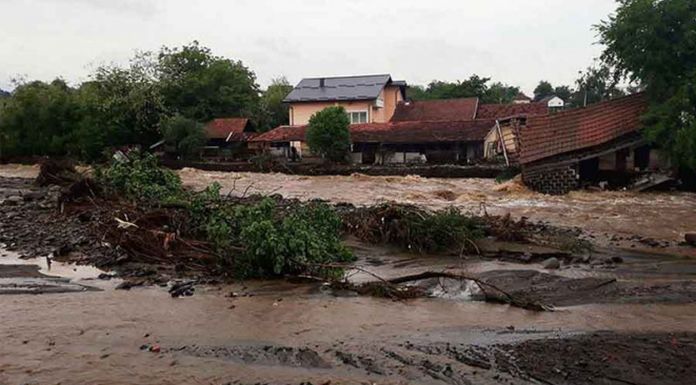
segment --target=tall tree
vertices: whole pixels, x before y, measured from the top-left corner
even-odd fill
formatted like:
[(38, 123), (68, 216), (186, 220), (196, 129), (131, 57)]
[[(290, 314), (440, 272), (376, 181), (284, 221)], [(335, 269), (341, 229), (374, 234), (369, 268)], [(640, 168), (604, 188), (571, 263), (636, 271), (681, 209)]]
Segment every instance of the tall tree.
[(569, 103), (575, 91), (568, 86), (556, 86), (554, 89), (553, 94), (564, 100), (565, 103)]
[(163, 47), (159, 54), (157, 67), (163, 101), (170, 113), (178, 113), (188, 118), (198, 121), (206, 121), (220, 117), (246, 117), (254, 115), (258, 109), (260, 92), (254, 73), (240, 62), (213, 55), (210, 49), (202, 46), (196, 41), (190, 44), (179, 48)]
[(617, 12), (597, 26), (601, 43), (607, 46), (602, 55), (603, 62), (614, 69), (616, 75), (639, 83), (646, 88), (651, 104), (645, 120), (645, 133), (648, 138), (664, 149), (674, 163), (692, 171), (696, 170), (696, 2), (692, 0), (620, 0)]
[(38, 81), (18, 85), (14, 91), (13, 96), (7, 100), (0, 115), (0, 155), (4, 156), (23, 155), (65, 155), (71, 132), (79, 121), (78, 109), (76, 105), (74, 96), (75, 90), (71, 88), (62, 80), (57, 79), (50, 83), (46, 83)]
[(294, 88), (284, 76), (272, 80), (267, 89), (263, 92), (261, 104), (261, 115), (258, 126), (263, 130), (271, 129), (283, 125), (289, 124), (289, 106), (282, 102), (286, 97)]
[(550, 82), (542, 80), (535, 89), (534, 92), (534, 101), (538, 101), (548, 96), (550, 96), (554, 95), (554, 88)]
[(500, 82), (495, 82), (490, 85), (486, 91), (481, 99), (481, 103), (502, 104), (507, 104), (512, 102), (514, 98), (518, 95), (520, 91), (519, 87), (507, 85)]
[(447, 82), (434, 80), (425, 88), (416, 86), (411, 88), (409, 92), (409, 97), (415, 100), (453, 99), (454, 98), (477, 97), (484, 97), (488, 88), (487, 84), (491, 78), (483, 78), (473, 74), (469, 79), (463, 81)]
[(581, 107), (603, 101), (626, 95), (625, 93), (618, 85), (620, 80), (615, 74), (610, 67), (603, 65), (591, 66), (584, 71), (579, 72), (580, 77), (576, 81), (577, 90), (572, 99), (572, 104), (577, 107)]

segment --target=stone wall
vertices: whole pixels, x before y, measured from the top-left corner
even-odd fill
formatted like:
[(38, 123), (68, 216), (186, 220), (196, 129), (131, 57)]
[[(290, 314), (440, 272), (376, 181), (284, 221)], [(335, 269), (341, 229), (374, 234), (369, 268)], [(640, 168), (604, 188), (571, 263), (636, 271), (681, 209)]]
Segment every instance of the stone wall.
[(557, 165), (535, 165), (523, 167), (522, 176), (525, 185), (534, 190), (545, 194), (560, 195), (565, 194), (579, 187), (579, 172), (577, 163)]

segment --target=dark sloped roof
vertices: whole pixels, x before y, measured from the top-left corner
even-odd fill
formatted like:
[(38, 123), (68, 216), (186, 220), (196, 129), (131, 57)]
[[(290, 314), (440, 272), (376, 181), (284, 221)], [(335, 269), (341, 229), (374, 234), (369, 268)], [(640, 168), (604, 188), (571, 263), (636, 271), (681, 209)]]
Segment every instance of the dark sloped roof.
[(223, 139), (228, 142), (237, 141), (245, 141), (257, 135), (252, 129), (248, 118), (220, 118), (207, 123), (205, 127), (205, 134), (208, 139)]
[[(342, 77), (312, 78), (303, 79), (283, 101), (286, 102), (336, 101), (359, 100), (368, 100), (377, 99), (381, 91), (387, 84), (391, 82), (391, 75), (379, 75), (356, 76)], [(324, 87), (321, 87), (321, 79), (324, 79)]]
[(393, 122), (416, 121), (457, 121), (474, 120), (478, 104), (478, 98), (473, 97), (471, 98), (453, 99), (420, 101), (402, 102), (397, 105), (395, 112), (391, 120)]
[[(466, 121), (418, 121), (360, 124), (350, 126), (351, 141), (355, 143), (421, 143), (482, 141), (495, 122), (491, 120), (470, 120)], [(253, 139), (252, 141), (263, 142), (274, 142), (305, 141), (307, 126), (280, 126)]]
[(606, 143), (630, 133), (638, 132), (641, 126), (640, 116), (647, 110), (647, 97), (642, 93), (595, 104), (588, 107), (565, 111), (550, 115), (531, 117), (527, 119), (526, 125), (519, 129), (520, 155), (520, 163), (525, 164), (553, 156), (596, 146)]
[(483, 104), (479, 106), (476, 117), (478, 119), (502, 119), (513, 116), (522, 115), (544, 115), (548, 113), (548, 109), (547, 104), (541, 103), (527, 103), (525, 104)]

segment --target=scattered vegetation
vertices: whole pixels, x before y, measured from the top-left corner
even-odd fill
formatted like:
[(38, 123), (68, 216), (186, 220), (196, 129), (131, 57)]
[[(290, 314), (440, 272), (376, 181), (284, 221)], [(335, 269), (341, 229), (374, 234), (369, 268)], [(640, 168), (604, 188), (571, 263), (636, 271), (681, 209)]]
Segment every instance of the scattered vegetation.
[(344, 216), (345, 225), (348, 231), (364, 241), (371, 243), (387, 243), (401, 246), (406, 249), (422, 253), (447, 251), (473, 247), (473, 241), (483, 236), (483, 223), (474, 217), (463, 214), (458, 209), (452, 208), (432, 212), (412, 206), (392, 204), (379, 205), (353, 211)]

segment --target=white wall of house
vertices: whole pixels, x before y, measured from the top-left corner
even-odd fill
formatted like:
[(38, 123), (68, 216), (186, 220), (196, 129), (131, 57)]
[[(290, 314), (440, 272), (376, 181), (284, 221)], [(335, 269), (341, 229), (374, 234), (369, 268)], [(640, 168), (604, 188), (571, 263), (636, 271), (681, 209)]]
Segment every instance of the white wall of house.
[(556, 96), (549, 100), (547, 104), (548, 108), (560, 108), (564, 107), (565, 103), (564, 100)]

